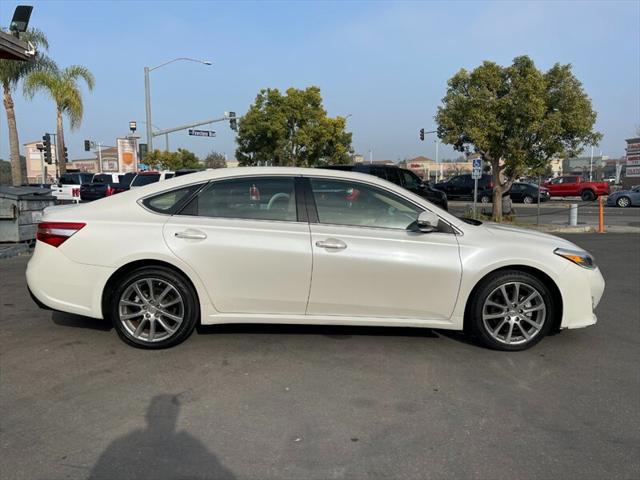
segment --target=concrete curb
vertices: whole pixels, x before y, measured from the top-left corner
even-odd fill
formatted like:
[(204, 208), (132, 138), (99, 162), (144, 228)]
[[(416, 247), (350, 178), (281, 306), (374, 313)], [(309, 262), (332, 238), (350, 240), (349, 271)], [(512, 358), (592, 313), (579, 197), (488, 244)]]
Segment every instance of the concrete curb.
[(25, 254), (30, 253), (30, 246), (26, 243), (18, 243), (16, 244), (8, 244), (0, 245), (0, 259), (9, 258)]

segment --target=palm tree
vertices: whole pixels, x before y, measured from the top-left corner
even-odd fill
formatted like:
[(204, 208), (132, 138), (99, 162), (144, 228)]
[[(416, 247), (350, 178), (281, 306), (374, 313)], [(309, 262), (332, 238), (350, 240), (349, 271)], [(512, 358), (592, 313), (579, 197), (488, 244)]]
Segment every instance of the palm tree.
[[(0, 60), (0, 83), (3, 89), (3, 101), (6, 112), (9, 137), (12, 184), (19, 187), (26, 179), (26, 163), (20, 159), (20, 148), (12, 93), (20, 81), (33, 72), (52, 68), (53, 62), (39, 51), (31, 61)], [(31, 42), (38, 50), (42, 49), (47, 50), (49, 46), (46, 37), (42, 31), (31, 29), (20, 35), (22, 40)]]
[(57, 156), (60, 174), (66, 173), (66, 165), (64, 159), (64, 150), (65, 146), (63, 124), (63, 114), (69, 118), (70, 126), (72, 131), (80, 125), (83, 115), (83, 107), (82, 94), (78, 82), (81, 79), (85, 81), (89, 90), (93, 89), (95, 81), (91, 72), (85, 66), (73, 65), (61, 70), (57, 68), (50, 70), (44, 70), (31, 73), (24, 81), (24, 92), (26, 96), (33, 97), (37, 91), (43, 90), (56, 102), (57, 114)]

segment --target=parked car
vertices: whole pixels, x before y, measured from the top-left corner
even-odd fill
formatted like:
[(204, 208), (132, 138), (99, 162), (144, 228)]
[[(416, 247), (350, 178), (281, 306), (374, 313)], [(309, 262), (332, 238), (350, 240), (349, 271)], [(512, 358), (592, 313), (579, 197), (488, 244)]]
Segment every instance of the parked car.
[(175, 172), (169, 171), (141, 171), (143, 172), (138, 172), (131, 182), (130, 188), (135, 188), (143, 186), (165, 180), (171, 178), (175, 177)]
[(552, 197), (558, 197), (579, 196), (584, 201), (590, 201), (594, 200), (599, 196), (610, 194), (610, 183), (605, 181), (597, 182), (591, 182), (584, 180), (580, 175), (568, 175), (555, 178), (544, 184)]
[(101, 173), (94, 175), (91, 183), (83, 184), (80, 189), (80, 199), (84, 202), (92, 201), (119, 193), (128, 190), (134, 174), (130, 173), (123, 174), (115, 173)]
[[(512, 201), (527, 204), (538, 203), (538, 187), (536, 184), (519, 182), (514, 182), (509, 191), (503, 193), (503, 196), (509, 195)], [(492, 202), (493, 196), (493, 189), (478, 192), (478, 201), (482, 203), (488, 203)], [(547, 187), (540, 186), (540, 195), (539, 197), (541, 202), (547, 201), (551, 198)]]
[[(474, 180), (471, 174), (463, 174), (452, 177), (450, 180), (443, 182), (437, 183), (433, 186), (439, 190), (444, 191), (449, 199), (473, 199), (474, 189)], [(482, 174), (478, 181), (478, 192), (490, 191), (493, 187), (492, 175), (487, 174)]]
[[(71, 209), (48, 209), (38, 227), (36, 247), (26, 270), (28, 287), (39, 306), (111, 321), (120, 337), (131, 346), (158, 349), (184, 342), (198, 323), (289, 323), (397, 326), (466, 330), (488, 347), (503, 350), (522, 350), (535, 344), (552, 330), (583, 327), (596, 323), (594, 311), (604, 291), (604, 280), (590, 253), (564, 239), (535, 231), (458, 218), (406, 189), (370, 175), (336, 170), (289, 168), (252, 167), (205, 171), (153, 184)], [(64, 283), (51, 271), (65, 271)]]
[(634, 206), (640, 206), (640, 185), (635, 186), (628, 190), (623, 190), (615, 192), (609, 195), (606, 202), (606, 206), (615, 206), (623, 208)]
[(351, 165), (337, 165), (325, 166), (321, 168), (336, 170), (351, 171), (369, 174), (389, 181), (405, 188), (446, 210), (448, 209), (447, 195), (443, 192), (434, 188), (427, 183), (424, 183), (420, 177), (410, 170), (391, 165), (375, 165), (359, 163)]
[(51, 193), (59, 201), (74, 201), (76, 202), (80, 200), (80, 189), (83, 184), (90, 183), (93, 177), (93, 173), (77, 172), (70, 172), (61, 175), (56, 184), (51, 185)]

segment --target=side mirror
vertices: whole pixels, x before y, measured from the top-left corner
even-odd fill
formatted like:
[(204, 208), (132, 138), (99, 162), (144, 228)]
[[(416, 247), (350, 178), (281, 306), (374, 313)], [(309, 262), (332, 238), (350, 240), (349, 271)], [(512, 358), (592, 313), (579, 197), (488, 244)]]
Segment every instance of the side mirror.
[(417, 227), (420, 232), (425, 233), (431, 233), (437, 231), (439, 221), (439, 217), (434, 213), (430, 211), (424, 211), (419, 214), (417, 221)]

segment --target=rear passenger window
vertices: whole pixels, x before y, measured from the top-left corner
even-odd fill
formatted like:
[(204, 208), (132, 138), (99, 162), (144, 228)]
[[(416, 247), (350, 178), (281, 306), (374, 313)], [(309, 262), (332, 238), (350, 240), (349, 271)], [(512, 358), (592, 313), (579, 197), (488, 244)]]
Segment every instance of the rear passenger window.
[(284, 221), (297, 221), (297, 214), (294, 187), (294, 179), (289, 177), (254, 177), (212, 182), (194, 198), (180, 214), (211, 217)]
[(196, 184), (162, 193), (146, 198), (142, 202), (147, 208), (157, 213), (172, 214), (176, 212), (191, 196), (195, 192), (203, 185), (201, 184)]

